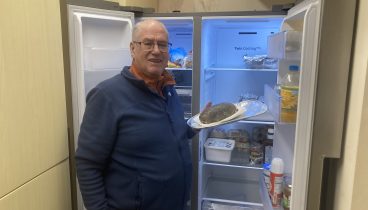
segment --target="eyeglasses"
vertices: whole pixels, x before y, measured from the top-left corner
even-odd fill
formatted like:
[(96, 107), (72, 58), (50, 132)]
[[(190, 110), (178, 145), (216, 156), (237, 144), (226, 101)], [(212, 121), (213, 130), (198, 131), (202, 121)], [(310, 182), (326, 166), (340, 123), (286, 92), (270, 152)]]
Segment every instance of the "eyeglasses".
[(172, 45), (171, 43), (162, 41), (157, 42), (151, 41), (143, 41), (141, 42), (135, 41), (132, 42), (135, 43), (140, 44), (140, 45), (144, 51), (151, 51), (153, 50), (155, 45), (157, 44), (158, 48), (161, 52), (168, 52), (168, 50)]

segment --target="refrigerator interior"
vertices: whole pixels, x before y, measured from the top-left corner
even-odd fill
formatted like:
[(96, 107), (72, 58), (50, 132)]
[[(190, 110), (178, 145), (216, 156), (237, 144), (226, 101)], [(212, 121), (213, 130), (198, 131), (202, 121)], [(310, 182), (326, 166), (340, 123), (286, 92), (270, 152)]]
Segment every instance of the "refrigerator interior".
[[(168, 31), (169, 37), (169, 41), (172, 45), (169, 51), (169, 56), (170, 54), (167, 70), (172, 74), (175, 79), (176, 83), (176, 90), (178, 94), (184, 109), (184, 118), (189, 119), (192, 115), (192, 78), (193, 45), (193, 17), (149, 17), (156, 19), (160, 21), (164, 24)], [(147, 17), (138, 18), (137, 22), (148, 18)]]
[[(200, 133), (199, 148), (200, 153), (198, 185), (199, 195), (198, 209), (208, 209), (210, 205), (218, 203), (236, 209), (253, 209), (266, 208), (265, 200), (269, 201), (268, 194), (264, 192), (261, 176), (262, 172), (262, 165), (265, 161), (270, 162), (272, 157), (279, 157), (283, 159), (285, 164), (285, 174), (291, 174), (293, 169), (295, 129), (295, 123), (281, 123), (270, 110), (262, 115), (215, 128), (205, 129)], [(274, 43), (270, 43), (269, 38), (278, 34), (282, 28), (284, 17), (280, 16), (270, 17), (204, 17), (202, 21), (202, 35), (200, 104), (201, 110), (209, 102), (216, 104), (224, 102), (236, 103), (248, 99), (256, 99), (262, 101), (270, 101), (265, 97), (276, 98), (274, 107), (279, 107), (280, 99), (274, 89), (285, 72), (286, 67), (291, 64), (300, 64), (300, 53), (291, 59), (287, 57), (280, 58), (276, 56), (270, 56), (269, 48), (280, 48), (284, 52), (284, 42), (276, 42), (279, 46), (274, 47)], [(216, 134), (228, 139), (235, 139), (235, 146), (240, 139), (233, 138), (230, 133), (235, 132), (242, 132), (247, 137), (240, 142), (242, 146), (232, 149), (230, 162), (219, 162), (207, 160), (207, 153), (204, 145), (209, 137)], [(274, 130), (272, 145), (265, 148), (268, 128)], [(262, 155), (263, 159), (254, 161), (254, 153)], [(265, 91), (269, 87), (271, 93)], [(296, 43), (300, 45), (300, 40)]]
[(169, 62), (175, 63), (175, 66), (168, 66), (167, 70), (171, 72), (175, 79), (176, 83), (176, 90), (179, 96), (184, 109), (184, 117), (189, 119), (192, 115), (192, 78), (193, 44), (193, 22), (192, 18), (176, 18), (174, 19), (165, 19), (161, 20), (165, 25), (169, 33), (169, 40), (172, 45), (170, 51), (170, 58)]

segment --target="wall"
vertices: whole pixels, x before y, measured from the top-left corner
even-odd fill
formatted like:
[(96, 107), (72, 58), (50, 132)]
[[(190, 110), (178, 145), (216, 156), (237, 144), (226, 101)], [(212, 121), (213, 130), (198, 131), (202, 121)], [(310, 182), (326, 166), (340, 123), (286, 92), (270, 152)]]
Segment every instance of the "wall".
[(295, 2), (295, 0), (158, 0), (158, 12), (171, 12), (175, 10), (178, 10), (182, 12), (208, 12), (231, 11), (251, 11), (255, 10), (260, 11), (267, 10), (271, 10), (273, 4), (285, 4)]
[(368, 155), (367, 151), (368, 145), (368, 61), (368, 1), (359, 1), (356, 33), (355, 37), (350, 84), (349, 102), (347, 116), (347, 120), (345, 137), (345, 141), (342, 153), (342, 157), (338, 164), (334, 208), (336, 210), (359, 210), (366, 209), (368, 190), (367, 185), (368, 169), (367, 165), (368, 161)]
[(108, 0), (113, 2), (117, 2), (122, 6), (132, 6), (148, 8), (154, 8), (156, 12), (158, 7), (158, 1), (160, 0)]
[(20, 0), (16, 1), (8, 0), (1, 0), (0, 5), (0, 152), (0, 210), (71, 210), (70, 182), (69, 177), (68, 140), (65, 99), (64, 70), (62, 52), (61, 30), (59, 0)]

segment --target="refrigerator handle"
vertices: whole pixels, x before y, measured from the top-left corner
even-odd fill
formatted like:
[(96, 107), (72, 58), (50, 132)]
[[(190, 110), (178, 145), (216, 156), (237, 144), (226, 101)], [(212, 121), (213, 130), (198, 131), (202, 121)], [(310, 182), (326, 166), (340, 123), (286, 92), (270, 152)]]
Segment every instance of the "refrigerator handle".
[(322, 187), (323, 181), (323, 173), (326, 161), (325, 158), (340, 158), (343, 140), (346, 105), (346, 100), (349, 80), (350, 58), (353, 36), (356, 1), (334, 0), (324, 0), (322, 6), (322, 19), (320, 30), (318, 67), (316, 97), (313, 124), (313, 128), (309, 174), (308, 183), (307, 206), (307, 210), (317, 210), (322, 208), (321, 192), (326, 192)]

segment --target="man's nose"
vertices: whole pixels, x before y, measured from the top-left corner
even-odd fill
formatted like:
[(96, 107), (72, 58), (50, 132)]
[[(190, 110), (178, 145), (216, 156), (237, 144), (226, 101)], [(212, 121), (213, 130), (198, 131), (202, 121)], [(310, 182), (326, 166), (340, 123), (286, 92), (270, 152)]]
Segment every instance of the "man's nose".
[(153, 47), (152, 53), (153, 52), (160, 53), (160, 50), (157, 43), (155, 43)]

